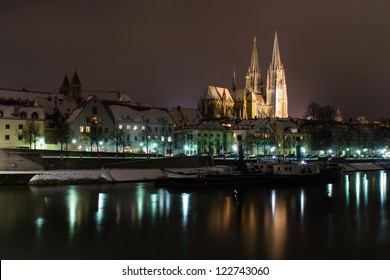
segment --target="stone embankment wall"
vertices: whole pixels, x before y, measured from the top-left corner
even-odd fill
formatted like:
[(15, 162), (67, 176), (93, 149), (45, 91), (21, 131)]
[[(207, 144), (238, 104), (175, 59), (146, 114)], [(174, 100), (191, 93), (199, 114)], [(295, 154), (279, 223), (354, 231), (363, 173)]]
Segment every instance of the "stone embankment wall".
[(38, 162), (28, 158), (27, 156), (21, 155), (20, 154), (13, 151), (3, 150), (0, 149), (0, 170), (8, 171), (25, 170), (43, 170), (44, 166)]
[(112, 169), (133, 168), (140, 168), (144, 169), (155, 168), (186, 168), (203, 167), (212, 165), (211, 157), (193, 156), (157, 158), (152, 157), (148, 160), (144, 154), (143, 158), (134, 156), (130, 156), (122, 157), (118, 155), (106, 153), (101, 154), (91, 153), (67, 153), (56, 151), (24, 150), (12, 149), (0, 149), (0, 169), (5, 171), (10, 170), (18, 171), (29, 170), (58, 170), (81, 169), (95, 169), (108, 168)]

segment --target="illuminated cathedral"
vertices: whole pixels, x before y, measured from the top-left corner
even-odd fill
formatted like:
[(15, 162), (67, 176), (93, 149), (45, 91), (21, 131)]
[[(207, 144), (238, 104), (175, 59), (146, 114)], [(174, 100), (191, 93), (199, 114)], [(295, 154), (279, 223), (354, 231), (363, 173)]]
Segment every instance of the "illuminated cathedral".
[(200, 99), (198, 108), (201, 114), (206, 118), (252, 119), (269, 117), (272, 118), (288, 118), (288, 104), (287, 89), (284, 69), (281, 60), (277, 33), (275, 33), (272, 58), (267, 74), (265, 86), (261, 69), (259, 63), (256, 37), (254, 37), (253, 45), (250, 64), (245, 79), (245, 88), (241, 89), (236, 89), (236, 83), (235, 70), (233, 76), (233, 83), (232, 90), (222, 87), (208, 86), (206, 92)]

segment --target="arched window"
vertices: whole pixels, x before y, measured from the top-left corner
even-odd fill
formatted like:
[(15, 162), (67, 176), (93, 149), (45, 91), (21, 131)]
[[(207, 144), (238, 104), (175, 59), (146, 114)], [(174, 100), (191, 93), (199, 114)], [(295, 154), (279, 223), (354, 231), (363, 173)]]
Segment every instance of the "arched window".
[(32, 119), (37, 119), (38, 118), (38, 114), (35, 110), (31, 115)]

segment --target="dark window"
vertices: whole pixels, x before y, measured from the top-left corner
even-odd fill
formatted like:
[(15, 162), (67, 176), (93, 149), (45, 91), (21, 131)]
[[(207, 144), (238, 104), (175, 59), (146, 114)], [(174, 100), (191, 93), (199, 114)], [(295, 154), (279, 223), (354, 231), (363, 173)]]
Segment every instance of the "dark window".
[(99, 133), (102, 133), (103, 132), (103, 128), (101, 127), (99, 127), (98, 130)]
[(18, 127), (19, 130), (22, 130), (23, 128), (23, 124), (19, 124)]
[(31, 115), (32, 119), (37, 119), (38, 117), (38, 113), (37, 112), (33, 112)]
[(92, 108), (92, 114), (97, 114), (97, 108), (98, 107), (94, 106)]
[(23, 140), (23, 136), (22, 135), (18, 135), (18, 140), (21, 141)]
[(106, 133), (108, 133), (108, 128), (106, 126), (104, 129), (105, 134)]
[(86, 123), (90, 123), (90, 117), (86, 117)]
[(136, 135), (135, 137), (134, 135), (134, 141), (137, 141), (138, 140)]
[(10, 124), (5, 124), (5, 129), (10, 129)]
[(27, 117), (27, 113), (24, 111), (23, 110), (20, 114), (20, 118), (26, 118)]
[(5, 135), (5, 140), (10, 140), (10, 135)]

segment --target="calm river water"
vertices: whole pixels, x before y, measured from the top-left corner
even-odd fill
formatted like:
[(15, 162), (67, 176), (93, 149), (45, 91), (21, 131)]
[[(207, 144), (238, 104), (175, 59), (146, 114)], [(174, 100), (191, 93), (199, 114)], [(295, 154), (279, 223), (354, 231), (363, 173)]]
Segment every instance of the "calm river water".
[(319, 259), (390, 259), (390, 194), (388, 173), (381, 171), (349, 173), (336, 182), (306, 185), (267, 185), (252, 187), (222, 188), (210, 190), (172, 190), (154, 188), (154, 183), (132, 183), (109, 185), (54, 186), (48, 187), (0, 186), (0, 259)]

